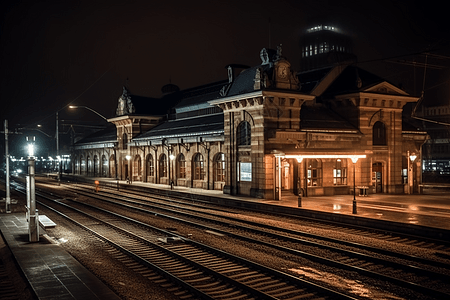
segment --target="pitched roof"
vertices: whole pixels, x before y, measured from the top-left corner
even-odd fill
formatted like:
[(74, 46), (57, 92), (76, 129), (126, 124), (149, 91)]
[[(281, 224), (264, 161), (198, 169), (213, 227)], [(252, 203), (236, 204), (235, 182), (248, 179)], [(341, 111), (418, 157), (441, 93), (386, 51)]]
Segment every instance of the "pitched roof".
[(106, 128), (95, 132), (81, 139), (75, 143), (76, 145), (94, 143), (115, 142), (117, 141), (117, 130), (115, 125), (113, 124), (108, 124)]
[(226, 96), (233, 96), (253, 92), (255, 91), (254, 86), (254, 81), (257, 69), (261, 68), (263, 72), (267, 72), (268, 76), (271, 78), (273, 70), (272, 64), (262, 64), (264, 65), (259, 65), (243, 70), (235, 79), (231, 84), (231, 86)]
[(133, 139), (134, 140), (154, 139), (175, 137), (194, 136), (209, 134), (223, 133), (224, 127), (224, 118), (222, 113), (192, 118), (188, 118), (176, 120), (171, 120), (163, 123), (144, 133)]
[(188, 111), (195, 110), (202, 108), (210, 107), (210, 105), (207, 101), (219, 98), (220, 96), (219, 92), (222, 88), (229, 81), (225, 80), (215, 82), (197, 87), (184, 90), (177, 92), (173, 96), (177, 98), (177, 103), (174, 108), (177, 113), (182, 112)]

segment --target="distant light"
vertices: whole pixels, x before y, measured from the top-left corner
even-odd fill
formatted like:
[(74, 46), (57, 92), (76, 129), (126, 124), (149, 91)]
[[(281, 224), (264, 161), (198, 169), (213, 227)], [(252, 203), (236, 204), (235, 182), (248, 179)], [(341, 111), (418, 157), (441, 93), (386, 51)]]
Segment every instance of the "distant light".
[(27, 145), (28, 151), (28, 155), (30, 156), (34, 156), (35, 150), (35, 148), (33, 144), (29, 144)]

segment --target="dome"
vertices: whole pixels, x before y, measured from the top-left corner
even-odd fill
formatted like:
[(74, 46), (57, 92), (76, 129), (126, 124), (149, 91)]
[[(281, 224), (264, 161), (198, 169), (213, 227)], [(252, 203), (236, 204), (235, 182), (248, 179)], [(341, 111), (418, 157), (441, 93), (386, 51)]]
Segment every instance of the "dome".
[(175, 92), (177, 92), (181, 89), (178, 86), (170, 83), (165, 85), (161, 88), (163, 95), (168, 94)]

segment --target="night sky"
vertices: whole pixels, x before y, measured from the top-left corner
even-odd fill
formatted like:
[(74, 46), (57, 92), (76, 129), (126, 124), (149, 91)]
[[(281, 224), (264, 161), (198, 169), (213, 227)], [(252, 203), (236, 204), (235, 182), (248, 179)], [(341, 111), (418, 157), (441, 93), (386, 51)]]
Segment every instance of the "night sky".
[[(390, 62), (384, 60), (424, 61), (425, 56), (417, 54), (431, 49), (433, 53), (450, 56), (449, 45), (449, 28), (444, 14), (447, 9), (441, 6), (430, 6), (434, 1), (378, 1), (302, 1), (298, 0), (260, 1), (131, 1), (59, 1), (12, 1), (8, 4), (2, 4), (1, 43), (1, 121), (8, 119), (11, 128), (44, 124), (46, 129), (54, 134), (55, 112), (59, 111), (61, 120), (83, 119), (103, 122), (100, 118), (86, 110), (70, 111), (65, 107), (71, 104), (88, 106), (107, 117), (112, 117), (123, 86), (128, 81), (131, 93), (142, 96), (161, 97), (161, 87), (170, 82), (183, 89), (228, 78), (225, 65), (234, 63), (252, 66), (260, 63), (259, 51), (264, 47), (283, 45), (283, 53), (291, 62), (295, 70), (299, 70), (300, 51), (299, 38), (303, 29), (310, 25), (323, 23), (341, 27), (353, 37), (354, 53), (358, 56), (359, 66), (382, 76), (396, 84), (402, 84), (409, 93), (421, 94), (424, 69)], [(445, 68), (427, 70), (426, 93), (429, 102), (449, 101), (448, 70), (450, 58), (429, 58), (428, 62)]]

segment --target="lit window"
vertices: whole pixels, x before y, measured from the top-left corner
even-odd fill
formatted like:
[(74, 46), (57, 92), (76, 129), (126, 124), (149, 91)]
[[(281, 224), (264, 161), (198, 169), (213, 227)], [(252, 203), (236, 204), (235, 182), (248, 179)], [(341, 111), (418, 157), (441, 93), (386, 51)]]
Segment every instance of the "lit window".
[(186, 178), (186, 164), (185, 157), (181, 152), (178, 156), (177, 161), (177, 177), (180, 178)]
[(333, 171), (333, 175), (334, 185), (346, 185), (347, 183), (347, 160), (336, 159), (335, 164)]
[(193, 166), (193, 170), (194, 180), (204, 180), (205, 176), (204, 162), (203, 155), (202, 155), (199, 153), (197, 153), (194, 157), (193, 162), (194, 162)]
[(154, 167), (153, 158), (151, 154), (150, 154), (147, 156), (146, 163), (147, 176), (153, 177), (154, 175)]
[(214, 180), (217, 181), (225, 181), (225, 157), (223, 153), (220, 153), (216, 155), (214, 161)]
[(322, 186), (322, 164), (321, 160), (317, 159), (312, 159), (308, 161), (308, 165), (307, 176), (308, 186)]
[(166, 177), (168, 176), (167, 167), (167, 158), (165, 154), (162, 154), (159, 161), (159, 174), (160, 178)]

